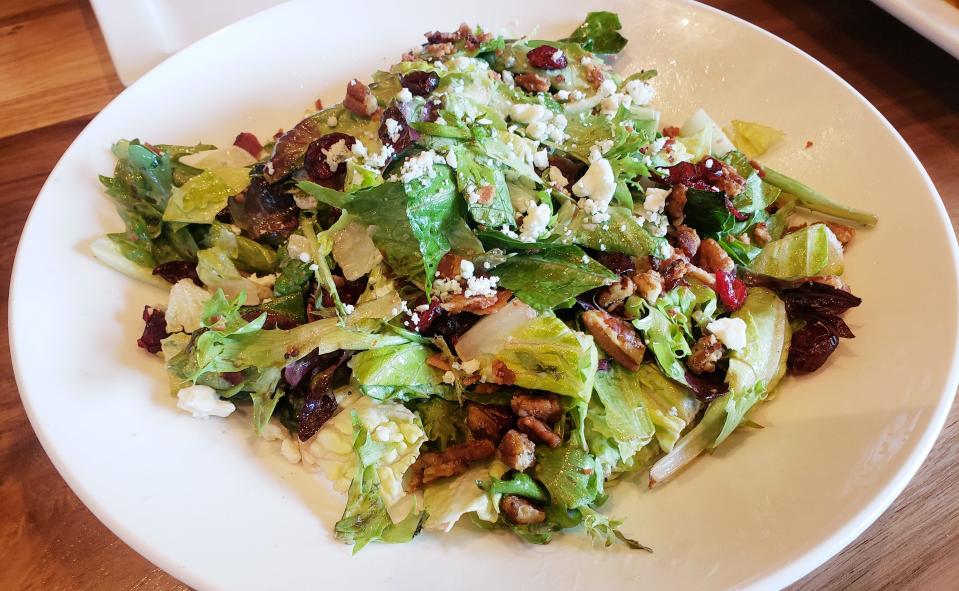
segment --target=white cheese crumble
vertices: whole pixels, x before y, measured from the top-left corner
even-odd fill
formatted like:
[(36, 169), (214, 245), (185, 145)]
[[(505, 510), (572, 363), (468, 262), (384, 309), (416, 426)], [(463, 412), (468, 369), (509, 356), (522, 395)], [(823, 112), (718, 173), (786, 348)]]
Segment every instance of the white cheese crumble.
[(336, 127), (338, 124), (338, 118), (334, 115), (330, 115), (327, 119), (326, 124), (327, 122), (327, 126), (332, 127)]
[(624, 90), (630, 97), (635, 104), (644, 106), (649, 104), (655, 96), (655, 90), (651, 85), (644, 81), (638, 80), (632, 80), (625, 84)]
[(510, 117), (515, 121), (527, 124), (541, 120), (547, 121), (552, 118), (553, 113), (544, 106), (537, 104), (513, 104), (510, 109)]
[(443, 158), (439, 156), (433, 150), (428, 150), (406, 159), (403, 164), (400, 171), (400, 179), (405, 183), (409, 183), (418, 178), (423, 185), (427, 185), (436, 176), (436, 172), (434, 168), (434, 163), (438, 162), (446, 162)]
[(387, 133), (391, 141), (395, 142), (399, 139), (399, 135), (402, 130), (401, 124), (397, 121), (391, 118), (387, 118), (384, 122), (386, 127)]
[(383, 145), (379, 152), (369, 155), (366, 159), (366, 164), (375, 168), (383, 168), (394, 154), (394, 150), (392, 146), (387, 145)]
[(487, 277), (471, 277), (467, 279), (467, 287), (463, 294), (468, 298), (478, 296), (496, 296), (496, 289), (499, 278), (495, 276)]
[(442, 377), (442, 381), (446, 384), (453, 384), (455, 381), (455, 374), (451, 371), (446, 371)]
[(454, 295), (461, 294), (463, 290), (459, 282), (454, 279), (438, 278), (433, 281), (432, 289), (443, 302)]
[(527, 125), (526, 133), (529, 138), (539, 141), (547, 136), (547, 123), (540, 121), (535, 121)]
[(213, 388), (203, 385), (193, 385), (179, 390), (177, 394), (177, 408), (191, 413), (193, 417), (205, 419), (211, 416), (226, 417), (235, 412), (235, 405), (229, 401), (221, 400)]
[(445, 161), (451, 168), (456, 169), (458, 165), (456, 154), (455, 150), (450, 149), (445, 156)]
[(473, 263), (465, 259), (460, 262), (460, 273), (461, 277), (468, 279), (474, 276), (475, 267)]
[(538, 151), (534, 153), (533, 162), (534, 166), (538, 168), (544, 169), (549, 167), (549, 163), (547, 151), (544, 149)]
[(298, 256), (298, 258), (301, 262), (308, 263), (312, 260), (309, 252), (300, 252)]
[(396, 100), (401, 103), (410, 102), (412, 99), (412, 94), (408, 88), (402, 88), (395, 96)]
[(519, 239), (524, 242), (534, 242), (545, 232), (551, 216), (550, 208), (546, 203), (538, 204), (533, 200), (529, 200), (526, 206), (525, 213), (519, 233)]
[(617, 88), (616, 83), (612, 80), (607, 78), (603, 81), (597, 92), (603, 96), (609, 96), (615, 93)]
[(570, 91), (566, 90), (561, 90), (554, 94), (554, 98), (558, 101), (563, 102), (568, 101), (570, 97)]
[(460, 369), (467, 374), (471, 374), (476, 372), (480, 369), (480, 364), (479, 360), (475, 360), (463, 361), (460, 365)]
[(731, 350), (738, 351), (745, 347), (746, 343), (746, 324), (742, 319), (736, 318), (719, 318), (707, 324), (706, 329), (720, 340), (724, 346)]
[(609, 216), (606, 212), (616, 188), (615, 176), (608, 160), (602, 158), (591, 163), (583, 177), (573, 185), (573, 194), (582, 198), (577, 204), (585, 211), (592, 216), (593, 223), (601, 223), (609, 220)]
[(643, 206), (646, 211), (654, 212), (663, 211), (667, 197), (670, 194), (670, 190), (650, 187), (646, 189)]
[(322, 151), (328, 166), (331, 170), (335, 170), (341, 163), (351, 158), (353, 154), (350, 148), (347, 147), (345, 140), (339, 140), (329, 148)]

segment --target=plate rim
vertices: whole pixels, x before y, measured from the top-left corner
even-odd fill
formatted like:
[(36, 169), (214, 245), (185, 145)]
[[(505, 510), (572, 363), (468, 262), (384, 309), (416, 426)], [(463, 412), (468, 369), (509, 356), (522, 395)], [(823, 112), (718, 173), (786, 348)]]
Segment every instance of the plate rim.
[[(60, 157), (37, 194), (18, 240), (8, 294), (8, 339), (14, 376), (19, 396), (31, 426), (45, 453), (59, 474), (88, 510), (113, 533), (145, 559), (177, 579), (197, 588), (220, 588), (204, 572), (189, 570), (118, 519), (97, 498), (58, 453), (35, 410), (23, 384), (26, 371), (16, 342), (18, 310), (17, 288), (25, 261), (23, 238), (36, 222), (37, 203), (80, 141), (100, 118), (109, 115), (123, 96), (156, 76), (156, 72), (175, 67), (182, 61), (189, 59), (196, 48), (210, 44), (227, 32), (247, 25), (248, 21), (256, 20), (273, 11), (290, 10), (290, 6), (307, 4), (310, 0), (292, 0), (265, 9), (226, 26), (198, 40), (160, 62), (112, 99), (79, 133)], [(769, 573), (744, 582), (744, 589), (764, 589), (781, 588), (799, 580), (835, 556), (856, 539), (887, 510), (911, 481), (925, 460), (940, 435), (959, 388), (959, 356), (954, 354), (946, 376), (946, 391), (939, 398), (926, 430), (920, 435), (911, 452), (880, 491), (854, 515), (810, 549)], [(813, 56), (786, 40), (744, 19), (715, 7), (690, 0), (672, 0), (748, 28), (805, 59), (836, 82), (863, 106), (873, 114), (903, 149), (928, 190), (937, 198), (935, 210), (947, 236), (952, 238), (949, 250), (956, 284), (959, 289), (959, 244), (941, 196), (924, 166), (898, 131), (868, 99), (848, 82)], [(959, 351), (959, 316), (953, 330), (953, 352)]]

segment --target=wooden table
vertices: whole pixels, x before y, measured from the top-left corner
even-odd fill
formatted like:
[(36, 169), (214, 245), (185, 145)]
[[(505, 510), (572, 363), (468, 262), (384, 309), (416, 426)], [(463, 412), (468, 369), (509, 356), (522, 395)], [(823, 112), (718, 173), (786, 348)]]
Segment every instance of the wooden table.
[[(0, 294), (8, 294), (11, 268), (19, 234), (37, 192), (63, 151), (97, 111), (121, 90), (90, 7), (81, 0), (24, 0), (0, 4), (0, 200), (5, 221), (0, 229)], [(752, 22), (807, 51), (856, 87), (895, 125), (922, 161), (942, 195), (955, 227), (959, 209), (959, 63), (865, 0), (711, 0), (707, 2)], [(9, 347), (5, 333), (0, 340), (0, 579), (0, 589), (182, 589), (186, 587), (139, 556), (96, 520), (64, 483), (40, 447), (21, 406), (9, 361)], [(792, 587), (797, 590), (830, 589), (959, 589), (959, 465), (959, 407), (955, 407), (930, 457), (897, 502), (860, 538), (831, 561)], [(6, 332), (7, 299), (3, 299), (0, 326)]]

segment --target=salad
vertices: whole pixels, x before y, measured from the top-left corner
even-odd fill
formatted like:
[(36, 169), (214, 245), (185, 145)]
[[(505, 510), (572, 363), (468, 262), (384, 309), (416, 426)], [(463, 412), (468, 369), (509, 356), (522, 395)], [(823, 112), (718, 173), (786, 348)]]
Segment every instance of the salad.
[(448, 531), (463, 520), (543, 545), (563, 530), (585, 531), (597, 544), (649, 550), (622, 532), (622, 519), (601, 512), (615, 485), (661, 484), (741, 428), (756, 427), (750, 413), (771, 396), (786, 374), (815, 372), (851, 331), (840, 316), (860, 303), (843, 280), (844, 252), (859, 226), (875, 224), (873, 215), (850, 208), (757, 161), (784, 134), (761, 124), (734, 120), (726, 131), (701, 109), (679, 126), (661, 121), (656, 106), (656, 70), (617, 74), (609, 63), (626, 45), (617, 14), (595, 11), (567, 38), (555, 41), (504, 38), (464, 24), (454, 32), (427, 32), (426, 42), (368, 81), (349, 80), (341, 103), (317, 110), (267, 143), (244, 131), (231, 146), (182, 146), (118, 140), (114, 174), (100, 179), (127, 228), (96, 240), (93, 253), (107, 265), (169, 292), (165, 306), (145, 306), (139, 347), (163, 359), (179, 408), (201, 419), (240, 414), (289, 461), (323, 473), (348, 499), (334, 536), (359, 550), (371, 542), (407, 542), (423, 530)]

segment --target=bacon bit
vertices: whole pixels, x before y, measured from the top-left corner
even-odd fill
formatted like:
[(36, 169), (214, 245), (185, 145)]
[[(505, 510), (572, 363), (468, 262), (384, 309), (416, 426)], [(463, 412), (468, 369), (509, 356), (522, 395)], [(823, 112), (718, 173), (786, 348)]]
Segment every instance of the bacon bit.
[(409, 51), (401, 55), (401, 61), (406, 62), (411, 62), (415, 60), (415, 56), (413, 52)]
[(674, 138), (679, 136), (681, 132), (680, 128), (676, 126), (667, 126), (663, 128), (663, 135), (670, 138)]
[(465, 386), (470, 386), (480, 381), (481, 376), (477, 374), (473, 374), (471, 375), (465, 376), (461, 378), (461, 383)]
[(263, 146), (255, 135), (249, 132), (242, 132), (236, 136), (233, 145), (246, 151), (255, 158), (259, 158), (259, 157), (263, 150)]
[(812, 148), (814, 144), (813, 143), (812, 141), (807, 141), (805, 144), (805, 149), (807, 149)]
[(505, 363), (498, 359), (493, 361), (492, 366), (493, 377), (496, 379), (496, 383), (507, 385), (511, 385), (515, 383), (516, 375)]
[(428, 365), (440, 370), (445, 371), (452, 371), (452, 367), (448, 360), (443, 359), (441, 355), (437, 353), (428, 357), (426, 361)]
[(748, 161), (752, 168), (756, 170), (760, 178), (763, 179), (765, 178), (765, 172), (762, 166), (758, 161), (752, 159)]
[(284, 356), (288, 359), (296, 357), (299, 355), (299, 349), (294, 346), (289, 346), (286, 351)]
[(149, 150), (155, 154), (159, 156), (162, 156), (162, 152), (160, 149), (153, 145), (147, 142), (146, 142), (142, 145), (145, 147)]
[(324, 106), (321, 98), (317, 98), (315, 101), (315, 108), (318, 112), (319, 111), (323, 110)]
[(591, 468), (583, 468), (580, 470), (582, 474), (587, 475), (591, 475), (595, 471)]

